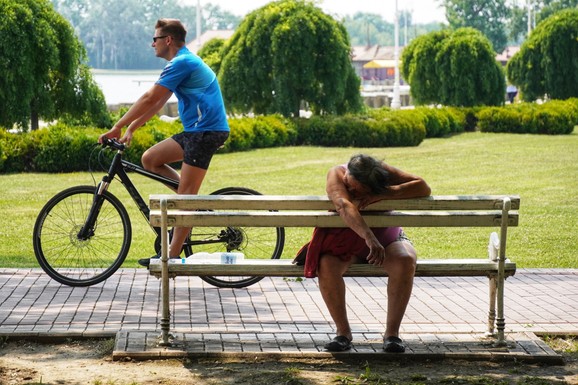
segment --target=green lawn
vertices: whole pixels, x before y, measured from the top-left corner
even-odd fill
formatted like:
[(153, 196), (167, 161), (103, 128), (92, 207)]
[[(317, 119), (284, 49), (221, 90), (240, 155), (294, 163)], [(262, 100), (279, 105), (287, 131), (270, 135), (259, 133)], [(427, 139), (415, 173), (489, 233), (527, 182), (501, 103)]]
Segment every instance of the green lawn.
[[(362, 152), (382, 158), (393, 165), (424, 177), (430, 185), (434, 195), (517, 194), (521, 196), (520, 225), (509, 232), (508, 254), (520, 267), (561, 268), (578, 268), (578, 130), (571, 135), (560, 136), (466, 133), (443, 139), (427, 139), (419, 147), (397, 148), (345, 148), (289, 147), (216, 155), (200, 193), (208, 193), (224, 186), (242, 186), (252, 188), (266, 194), (301, 194), (324, 195), (325, 173), (330, 166), (346, 162), (352, 154)], [(31, 236), (36, 216), (45, 202), (56, 193), (73, 185), (94, 184), (90, 173), (54, 174), (31, 174), (0, 175), (0, 267), (37, 267), (32, 246)], [(407, 232), (416, 244), (420, 258), (485, 257), (490, 229), (443, 229), (409, 228)], [(138, 258), (147, 257), (153, 254), (153, 234), (144, 218), (139, 213), (119, 182), (114, 182), (111, 189), (126, 205), (133, 222), (133, 243), (125, 266), (134, 267)], [(312, 229), (287, 229), (287, 242), (283, 258), (292, 258), (296, 251), (309, 237)], [(135, 182), (145, 197), (152, 193), (170, 192), (165, 188), (140, 176), (134, 176)], [(97, 182), (104, 173), (98, 172), (93, 175)]]

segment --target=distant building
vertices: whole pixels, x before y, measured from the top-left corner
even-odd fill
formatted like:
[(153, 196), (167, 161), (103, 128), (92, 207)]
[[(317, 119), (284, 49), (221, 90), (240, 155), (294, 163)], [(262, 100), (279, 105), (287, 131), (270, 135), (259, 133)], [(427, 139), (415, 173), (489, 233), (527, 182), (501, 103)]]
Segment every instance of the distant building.
[(510, 59), (520, 50), (520, 46), (508, 46), (503, 52), (497, 55), (496, 56), (496, 60), (500, 62), (504, 67)]
[[(356, 73), (362, 81), (362, 85), (366, 86), (375, 85), (393, 85), (395, 72), (394, 47), (386, 46), (375, 45), (371, 46), (352, 46), (352, 63)], [(400, 59), (403, 51), (403, 47), (399, 47), (399, 55)], [(400, 83), (403, 84), (404, 82), (400, 75)], [(401, 66), (401, 60), (399, 62)]]
[[(363, 84), (369, 84), (377, 82), (384, 84), (393, 84), (395, 63), (394, 58), (394, 47), (374, 45), (372, 46), (352, 46), (352, 60), (353, 66), (357, 74), (362, 80)], [(501, 53), (496, 55), (496, 60), (505, 66), (510, 59), (519, 51), (520, 46), (509, 46)], [(404, 47), (399, 47), (400, 67), (401, 65), (401, 58)], [(400, 75), (400, 80), (402, 84), (404, 82)]]
[(215, 38), (219, 38), (224, 40), (228, 40), (232, 36), (235, 31), (233, 30), (207, 30), (199, 37), (195, 39), (187, 44), (187, 48), (192, 52), (196, 54), (201, 47), (206, 43), (211, 40)]

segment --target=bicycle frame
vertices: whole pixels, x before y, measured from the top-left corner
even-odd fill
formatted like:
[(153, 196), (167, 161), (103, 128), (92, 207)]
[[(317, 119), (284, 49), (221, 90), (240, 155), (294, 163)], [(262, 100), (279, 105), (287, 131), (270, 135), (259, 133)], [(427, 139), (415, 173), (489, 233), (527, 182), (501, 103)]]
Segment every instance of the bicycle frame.
[[(142, 197), (129, 177), (126, 171), (131, 171), (157, 181), (166, 185), (174, 190), (178, 189), (179, 181), (151, 172), (137, 165), (122, 159), (122, 155), (124, 151), (124, 145), (120, 144), (116, 146), (115, 142), (109, 141), (108, 144), (117, 150), (107, 173), (98, 184), (91, 209), (85, 223), (77, 235), (79, 239), (85, 240), (90, 238), (94, 233), (94, 228), (103, 200), (102, 196), (104, 192), (108, 190), (111, 183), (117, 175), (121, 182), (141, 212), (148, 222), (150, 212), (150, 208)], [(158, 236), (160, 233), (160, 229), (150, 226)]]
[[(107, 173), (98, 184), (90, 211), (84, 224), (76, 236), (81, 240), (86, 240), (93, 236), (96, 221), (104, 200), (102, 196), (108, 189), (113, 180), (117, 176), (149, 224), (149, 220), (150, 208), (137, 189), (126, 172), (133, 172), (164, 184), (173, 190), (177, 190), (179, 185), (179, 181), (151, 172), (138, 165), (122, 159), (125, 147), (123, 144), (109, 140), (106, 144), (117, 150)], [(208, 239), (195, 241), (190, 239), (185, 243), (191, 246), (223, 242), (221, 238), (228, 235), (226, 231), (234, 231), (229, 229), (221, 233), (218, 239), (209, 240)], [(151, 226), (156, 235), (160, 236), (160, 228)]]

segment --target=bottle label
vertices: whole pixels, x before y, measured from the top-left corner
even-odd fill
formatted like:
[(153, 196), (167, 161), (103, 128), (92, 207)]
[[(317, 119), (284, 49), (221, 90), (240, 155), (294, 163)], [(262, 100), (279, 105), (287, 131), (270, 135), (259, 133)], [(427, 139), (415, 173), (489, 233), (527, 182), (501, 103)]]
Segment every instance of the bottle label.
[(222, 253), (221, 256), (221, 263), (224, 264), (235, 264), (237, 261), (237, 257), (235, 254), (231, 253)]

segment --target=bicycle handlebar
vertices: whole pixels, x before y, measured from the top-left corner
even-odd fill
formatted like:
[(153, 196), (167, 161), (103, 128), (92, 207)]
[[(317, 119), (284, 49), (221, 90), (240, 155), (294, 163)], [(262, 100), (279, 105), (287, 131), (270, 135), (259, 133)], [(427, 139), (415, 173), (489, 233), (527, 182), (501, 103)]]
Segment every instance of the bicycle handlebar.
[(102, 146), (105, 147), (110, 147), (120, 151), (124, 151), (126, 149), (126, 145), (120, 142), (113, 138), (111, 138), (103, 137), (102, 142)]

